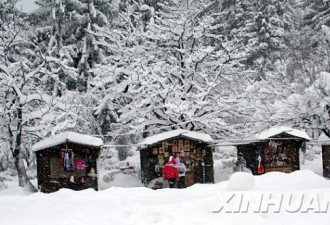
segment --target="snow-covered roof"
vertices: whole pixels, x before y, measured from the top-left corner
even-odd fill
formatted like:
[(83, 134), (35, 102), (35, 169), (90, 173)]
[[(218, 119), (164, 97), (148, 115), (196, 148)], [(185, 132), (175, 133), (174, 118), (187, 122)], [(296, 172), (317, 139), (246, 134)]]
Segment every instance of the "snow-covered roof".
[(264, 131), (259, 134), (256, 135), (256, 139), (259, 140), (269, 139), (270, 138), (283, 133), (288, 134), (292, 136), (302, 138), (308, 140), (310, 140), (310, 138), (305, 131), (303, 131), (299, 130), (284, 126), (275, 126), (277, 127), (273, 127), (268, 130)]
[(180, 136), (183, 137), (189, 138), (202, 141), (205, 142), (212, 142), (213, 140), (210, 135), (203, 133), (197, 132), (181, 129), (176, 129), (178, 130), (174, 130), (166, 132), (165, 132), (155, 135), (145, 138), (141, 143), (141, 145), (151, 145), (161, 141), (176, 137)]
[(330, 138), (323, 133), (325, 132), (322, 132), (317, 141), (322, 145), (330, 145)]
[(69, 142), (88, 146), (92, 146), (99, 147), (103, 145), (103, 143), (102, 139), (87, 135), (85, 135), (73, 132), (64, 132), (49, 138), (47, 138), (39, 142), (32, 146), (32, 151), (36, 152), (37, 151)]
[(325, 132), (322, 132), (318, 139), (318, 141), (329, 141), (330, 143), (330, 138), (323, 133)]

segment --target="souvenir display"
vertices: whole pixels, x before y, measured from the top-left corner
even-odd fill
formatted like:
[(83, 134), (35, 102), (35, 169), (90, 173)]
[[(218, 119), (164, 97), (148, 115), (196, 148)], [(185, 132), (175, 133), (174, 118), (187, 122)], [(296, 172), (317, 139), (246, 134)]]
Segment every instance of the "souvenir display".
[(262, 163), (262, 159), (260, 155), (260, 153), (257, 157), (257, 170), (258, 174), (263, 174), (264, 172), (264, 167)]
[(64, 171), (69, 172), (73, 171), (73, 166), (74, 154), (72, 150), (70, 149), (62, 149), (60, 153), (60, 165), (63, 166), (64, 166)]
[(183, 149), (183, 140), (179, 140), (178, 143), (179, 147), (182, 147)]
[[(268, 169), (268, 171), (279, 171), (278, 168), (283, 168), (282, 171), (286, 167), (291, 168), (292, 164), (296, 163), (296, 154), (294, 150), (289, 146), (291, 145), (286, 145), (285, 146), (283, 142), (276, 142), (271, 140), (268, 142), (268, 146), (264, 149), (264, 154), (262, 158), (263, 163), (260, 163), (261, 166)], [(262, 171), (263, 167), (260, 171), (261, 173)]]
[(165, 141), (163, 141), (162, 144), (162, 148), (166, 150), (168, 149), (168, 143)]
[[(208, 178), (203, 177), (203, 168), (201, 165), (201, 160), (205, 160), (205, 165), (212, 161), (212, 154), (209, 154), (208, 149), (209, 148), (207, 143), (191, 140), (182, 136), (178, 136), (173, 138), (166, 141), (157, 142), (156, 146), (151, 147), (151, 153), (149, 152), (147, 156), (148, 158), (157, 157), (155, 163), (144, 166), (145, 165), (141, 165), (143, 172), (145, 177), (142, 179), (153, 179), (158, 177), (162, 171), (168, 161), (170, 156), (178, 158), (186, 165), (187, 171), (187, 177), (192, 180), (189, 180), (191, 186), (194, 183), (213, 182), (212, 178), (213, 174), (213, 169), (210, 167), (205, 167), (204, 171), (207, 177)], [(143, 153), (148, 153), (144, 151)]]
[(158, 160), (160, 166), (164, 165), (164, 158), (161, 158), (159, 159)]
[(76, 170), (81, 171), (85, 171), (87, 167), (86, 163), (85, 161), (81, 159), (78, 159), (74, 161), (73, 165), (73, 169)]
[(160, 172), (160, 165), (155, 165), (155, 172)]
[(72, 183), (84, 183), (81, 178), (85, 179), (86, 173), (86, 172), (90, 167), (91, 164), (95, 165), (95, 160), (91, 160), (91, 157), (92, 156), (80, 153), (85, 151), (83, 150), (80, 151), (75, 154), (73, 150), (71, 149), (63, 149), (59, 152), (59, 156), (55, 158), (51, 158), (49, 163), (50, 165), (50, 174), (52, 178), (65, 178), (70, 177)]

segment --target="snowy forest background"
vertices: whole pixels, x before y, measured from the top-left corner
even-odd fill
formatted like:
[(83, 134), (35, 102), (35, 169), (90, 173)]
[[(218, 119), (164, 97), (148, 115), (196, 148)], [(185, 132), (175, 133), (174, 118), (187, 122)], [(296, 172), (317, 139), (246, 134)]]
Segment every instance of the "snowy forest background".
[[(30, 184), (28, 178), (35, 170), (35, 159), (30, 146), (44, 138), (67, 130), (103, 137), (106, 144), (124, 145), (138, 143), (143, 137), (163, 131), (178, 128), (206, 132), (218, 141), (244, 138), (274, 125), (284, 125), (307, 130), (310, 136), (316, 139), (322, 132), (330, 137), (330, 0), (127, 0), (36, 0), (37, 9), (28, 14), (15, 7), (17, 0), (0, 0), (0, 171), (18, 171), (20, 186)], [(122, 147), (105, 153), (110, 159), (115, 153), (116, 161), (125, 159), (132, 154), (132, 149)]]

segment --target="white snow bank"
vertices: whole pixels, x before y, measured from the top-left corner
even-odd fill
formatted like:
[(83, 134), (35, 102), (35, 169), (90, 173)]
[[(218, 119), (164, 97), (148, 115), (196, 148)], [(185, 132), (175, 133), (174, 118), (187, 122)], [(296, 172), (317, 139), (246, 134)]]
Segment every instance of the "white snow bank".
[(176, 130), (165, 132), (155, 135), (145, 138), (141, 143), (141, 145), (151, 145), (161, 141), (180, 136), (193, 139), (198, 140), (205, 142), (212, 142), (213, 140), (210, 135), (204, 133), (196, 132), (182, 129), (178, 129)]
[(306, 132), (288, 127), (284, 126), (277, 126), (273, 127), (268, 130), (264, 131), (259, 134), (256, 135), (256, 138), (259, 140), (267, 139), (279, 134), (284, 133), (297, 137), (303, 138), (307, 140), (310, 140), (310, 138), (307, 134)]
[(274, 172), (270, 172), (265, 174), (261, 176), (256, 179), (256, 185), (257, 190), (270, 191), (294, 191), (310, 189), (330, 188), (330, 182), (323, 177), (316, 174), (310, 170), (299, 170), (288, 174), (286, 173)]
[(87, 135), (85, 135), (73, 132), (64, 132), (49, 138), (47, 138), (39, 142), (32, 146), (32, 151), (37, 151), (45, 149), (51, 147), (66, 143), (67, 142), (71, 142), (88, 146), (92, 146), (99, 147), (103, 145), (103, 143), (102, 139)]
[(228, 185), (228, 190), (237, 191), (242, 191), (251, 190), (255, 185), (255, 179), (253, 175), (249, 173), (243, 172), (237, 172), (231, 175)]
[[(232, 224), (275, 225), (281, 224), (292, 225), (308, 225), (312, 224), (323, 225), (329, 224), (330, 218), (330, 213), (288, 213), (284, 212), (274, 213), (211, 213), (219, 202), (217, 196), (222, 193), (228, 192), (228, 182), (222, 182), (217, 184), (197, 184), (185, 189), (162, 189), (155, 191), (144, 187), (128, 188), (113, 187), (106, 190), (97, 192), (92, 190), (76, 191), (64, 189), (52, 194), (35, 193), (27, 196), (11, 195), (0, 195), (1, 224), (48, 225), (84, 225), (90, 224), (105, 225), (114, 224), (118, 225), (173, 224), (207, 225), (224, 224), (228, 225)], [(310, 171), (306, 170), (289, 174), (275, 173), (270, 173), (260, 176), (255, 176), (255, 187), (244, 193), (257, 193), (270, 191), (298, 193), (316, 193), (322, 196), (329, 195), (330, 182)]]

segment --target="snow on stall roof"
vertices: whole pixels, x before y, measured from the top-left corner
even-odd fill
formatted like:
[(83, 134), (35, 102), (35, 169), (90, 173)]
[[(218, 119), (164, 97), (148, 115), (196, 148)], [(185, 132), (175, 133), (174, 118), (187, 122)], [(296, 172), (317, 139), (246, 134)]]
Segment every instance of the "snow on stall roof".
[(318, 139), (318, 142), (323, 145), (330, 145), (330, 138), (323, 133), (325, 132), (322, 132)]
[(322, 132), (318, 139), (320, 141), (329, 141), (330, 143), (330, 138), (323, 133), (325, 132)]
[(39, 142), (32, 146), (32, 151), (36, 152), (37, 151), (45, 149), (51, 147), (66, 143), (67, 142), (77, 143), (78, 144), (90, 146), (94, 146), (99, 147), (103, 145), (103, 143), (102, 139), (87, 135), (77, 133), (73, 132), (64, 132), (49, 138), (47, 138)]
[(305, 131), (303, 131), (291, 128), (292, 127), (282, 126), (275, 126), (277, 127), (272, 127), (268, 130), (264, 131), (259, 134), (256, 135), (256, 138), (259, 140), (267, 139), (275, 136), (279, 134), (284, 133), (297, 137), (302, 138), (308, 140), (310, 140), (310, 138)]
[(178, 129), (176, 130), (165, 132), (155, 135), (145, 138), (144, 141), (141, 142), (141, 145), (151, 145), (161, 141), (165, 140), (179, 136), (185, 137), (198, 140), (205, 142), (212, 142), (213, 140), (210, 135), (204, 133), (196, 132), (182, 129)]

